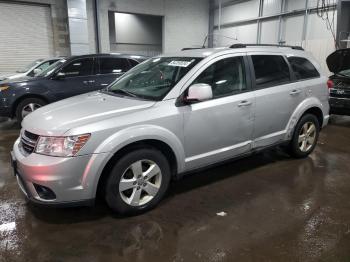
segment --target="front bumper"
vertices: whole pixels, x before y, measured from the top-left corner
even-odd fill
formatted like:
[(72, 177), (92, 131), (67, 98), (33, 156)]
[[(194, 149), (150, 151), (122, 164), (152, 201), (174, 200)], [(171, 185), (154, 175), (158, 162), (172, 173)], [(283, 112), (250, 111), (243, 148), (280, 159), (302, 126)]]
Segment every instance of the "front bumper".
[[(15, 164), (14, 169), (18, 184), (21, 190), (30, 201), (36, 204), (51, 206), (66, 206), (89, 205), (93, 204), (96, 193), (96, 187), (103, 162), (107, 154), (93, 154), (67, 158), (46, 156), (33, 153), (27, 156), (22, 153), (19, 147), (19, 139), (15, 142), (12, 154), (12, 160)], [(39, 195), (37, 185), (48, 188), (54, 192), (55, 197), (50, 199), (45, 199)]]
[(4, 97), (2, 93), (1, 92), (0, 90), (0, 117), (12, 117), (11, 107), (10, 107), (8, 99)]

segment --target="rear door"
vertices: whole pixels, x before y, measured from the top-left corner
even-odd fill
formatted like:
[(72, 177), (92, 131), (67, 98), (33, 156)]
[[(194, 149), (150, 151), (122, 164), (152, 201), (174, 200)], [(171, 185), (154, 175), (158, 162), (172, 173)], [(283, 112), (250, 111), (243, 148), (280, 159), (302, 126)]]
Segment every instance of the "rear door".
[(305, 93), (300, 87), (300, 83), (295, 82), (294, 76), (288, 63), (286, 58), (281, 54), (276, 53), (270, 54), (266, 54), (250, 53), (250, 62), (254, 87), (255, 91), (256, 99), (255, 122), (254, 127), (254, 142), (253, 147), (256, 148), (268, 146), (283, 141), (286, 134), (286, 128), (292, 114), (296, 108), (305, 97)]
[(71, 61), (55, 74), (61, 73), (65, 76), (61, 78), (53, 78), (49, 80), (50, 82), (48, 87), (51, 93), (58, 100), (77, 95), (89, 92), (93, 90), (90, 86), (93, 86), (95, 81), (94, 68), (94, 58), (90, 57), (83, 58), (78, 58)]
[(104, 88), (110, 84), (125, 73), (126, 72), (132, 67), (127, 58), (113, 57), (98, 57), (97, 62), (96, 69), (98, 73), (96, 77), (95, 82), (92, 88), (96, 90), (98, 90)]

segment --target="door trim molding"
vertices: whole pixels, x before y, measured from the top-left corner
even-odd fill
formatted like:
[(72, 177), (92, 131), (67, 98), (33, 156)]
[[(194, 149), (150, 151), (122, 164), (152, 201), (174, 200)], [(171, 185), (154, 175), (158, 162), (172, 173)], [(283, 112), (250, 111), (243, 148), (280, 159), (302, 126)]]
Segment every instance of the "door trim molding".
[(185, 161), (186, 163), (197, 160), (203, 158), (226, 152), (234, 149), (246, 146), (252, 143), (252, 141), (250, 140), (241, 143), (226, 147), (218, 149), (204, 153), (192, 156), (185, 159)]

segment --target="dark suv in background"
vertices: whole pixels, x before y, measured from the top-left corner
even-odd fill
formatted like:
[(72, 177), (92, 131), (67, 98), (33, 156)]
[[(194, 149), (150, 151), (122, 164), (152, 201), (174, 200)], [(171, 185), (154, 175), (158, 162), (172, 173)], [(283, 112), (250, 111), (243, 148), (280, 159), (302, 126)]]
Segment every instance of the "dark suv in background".
[(330, 94), (330, 114), (346, 115), (350, 115), (350, 48), (345, 49), (340, 49), (334, 52), (327, 57), (327, 64), (329, 69), (333, 74), (329, 79), (327, 83), (329, 88)]
[(15, 81), (5, 81), (0, 84), (0, 116), (13, 118), (15, 116), (20, 121), (27, 115), (40, 107), (53, 102), (80, 94), (102, 89), (107, 86), (126, 72), (133, 67), (146, 59), (145, 57), (133, 55), (109, 54), (95, 54), (91, 55), (75, 56), (66, 59), (62, 59), (53, 64), (34, 78), (30, 78), (26, 77), (18, 79)]

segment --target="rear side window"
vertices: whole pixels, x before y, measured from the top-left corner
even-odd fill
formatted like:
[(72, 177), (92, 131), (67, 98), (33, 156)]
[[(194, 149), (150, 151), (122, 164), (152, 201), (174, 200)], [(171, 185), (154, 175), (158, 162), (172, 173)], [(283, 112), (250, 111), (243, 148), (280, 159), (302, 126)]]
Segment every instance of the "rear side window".
[(78, 59), (73, 61), (63, 68), (61, 71), (63, 73), (68, 77), (83, 76), (85, 76), (92, 75), (93, 71), (93, 58), (85, 58), (81, 59)]
[(294, 73), (297, 80), (300, 80), (314, 78), (320, 77), (319, 73), (316, 69), (311, 62), (304, 58), (300, 57), (288, 57), (288, 60), (292, 67), (292, 69)]
[(130, 67), (129, 63), (128, 63), (127, 59), (121, 58), (100, 58), (100, 74), (113, 74), (124, 73), (128, 71)]
[(290, 82), (290, 73), (288, 65), (282, 56), (276, 55), (253, 55), (252, 58), (255, 73), (256, 83), (257, 88), (264, 88), (277, 85), (284, 84)]

